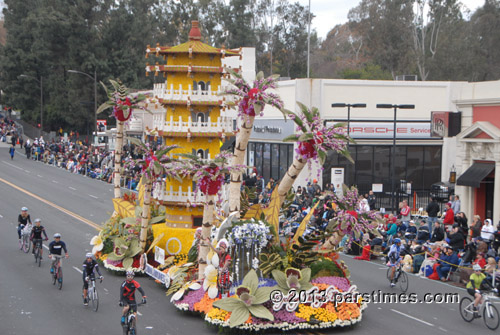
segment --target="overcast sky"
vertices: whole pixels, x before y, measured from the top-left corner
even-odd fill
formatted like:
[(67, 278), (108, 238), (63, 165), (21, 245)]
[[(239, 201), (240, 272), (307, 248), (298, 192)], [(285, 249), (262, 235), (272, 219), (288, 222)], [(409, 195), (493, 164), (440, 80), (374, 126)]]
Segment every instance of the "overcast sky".
[[(312, 25), (312, 29), (316, 29), (319, 37), (325, 39), (327, 34), (335, 25), (347, 22), (347, 16), (350, 9), (356, 7), (360, 2), (360, 0), (310, 0), (312, 13), (315, 15)], [(460, 0), (472, 13), (476, 9), (484, 4), (484, 0)], [(309, 3), (309, 0), (296, 0), (301, 4), (307, 7)]]

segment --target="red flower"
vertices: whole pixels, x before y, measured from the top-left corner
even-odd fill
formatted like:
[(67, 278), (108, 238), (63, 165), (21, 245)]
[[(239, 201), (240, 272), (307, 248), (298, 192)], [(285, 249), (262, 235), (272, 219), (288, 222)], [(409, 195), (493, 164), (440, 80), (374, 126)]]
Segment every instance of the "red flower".
[(317, 154), (314, 146), (315, 142), (314, 140), (310, 140), (305, 142), (300, 142), (298, 146), (299, 154), (303, 157), (307, 159), (312, 158), (314, 158)]
[(358, 219), (358, 213), (356, 211), (352, 210), (348, 210), (347, 213), (349, 213), (349, 214), (357, 219)]
[(248, 97), (253, 100), (260, 91), (258, 88), (253, 88), (251, 89), (250, 89), (248, 93)]
[(209, 167), (204, 170), (208, 173), (208, 175), (204, 176), (199, 180), (198, 184), (200, 189), (204, 194), (209, 195), (216, 195), (219, 191), (221, 187), (224, 180), (224, 176), (222, 175), (216, 176), (218, 177), (214, 180), (211, 178), (218, 173), (218, 168), (213, 168)]
[(126, 106), (130, 107), (132, 104), (130, 98), (127, 97), (125, 100), (121, 100), (121, 99), (116, 101), (117, 105), (114, 108), (114, 116), (120, 121), (127, 121), (131, 116), (132, 109), (128, 108), (128, 115), (124, 115), (124, 111), (121, 106)]

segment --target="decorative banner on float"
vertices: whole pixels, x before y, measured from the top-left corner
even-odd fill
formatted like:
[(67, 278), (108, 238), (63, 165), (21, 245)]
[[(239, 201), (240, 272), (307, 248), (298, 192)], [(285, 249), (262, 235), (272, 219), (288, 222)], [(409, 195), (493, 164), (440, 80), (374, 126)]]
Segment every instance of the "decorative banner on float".
[(157, 263), (164, 265), (165, 263), (165, 250), (157, 246), (155, 246), (155, 251), (154, 256), (155, 256), (154, 258)]
[(146, 264), (146, 266), (145, 273), (151, 277), (159, 281), (164, 284), (166, 280), (166, 274), (150, 265), (151, 264)]

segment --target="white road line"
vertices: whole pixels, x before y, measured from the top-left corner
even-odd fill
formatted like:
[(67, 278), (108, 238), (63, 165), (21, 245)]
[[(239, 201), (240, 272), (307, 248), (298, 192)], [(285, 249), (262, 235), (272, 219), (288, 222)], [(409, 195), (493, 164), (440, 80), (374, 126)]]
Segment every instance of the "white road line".
[(30, 171), (28, 170), (24, 170), (25, 172), (30, 173)]
[(77, 189), (70, 186), (68, 188), (72, 190), (76, 190)]
[(23, 171), (25, 170), (19, 167), (9, 163), (5, 161), (1, 161), (4, 163), (10, 166), (20, 170)]
[(444, 332), (449, 332), (447, 330), (441, 327), (438, 327), (438, 329)]
[(58, 184), (60, 182), (53, 180), (52, 181), (52, 182)]
[(399, 311), (394, 309), (392, 309), (390, 310), (396, 313), (397, 313), (406, 317), (422, 323), (432, 327), (434, 327), (434, 324), (424, 321), (412, 316)]
[(104, 288), (102, 289), (106, 292), (108, 292), (108, 289)]
[(41, 178), (43, 177), (40, 175), (36, 175)]
[(42, 245), (45, 249), (49, 250), (48, 246), (47, 246), (43, 244)]
[(143, 316), (142, 315), (138, 310), (137, 313), (139, 316)]
[(73, 265), (73, 269), (74, 269), (80, 273), (81, 274), (83, 274), (83, 271), (80, 269), (74, 266)]
[(93, 198), (98, 199), (98, 197), (90, 194), (88, 195)]
[(0, 214), (0, 218), (3, 218), (2, 214), (1, 216)]

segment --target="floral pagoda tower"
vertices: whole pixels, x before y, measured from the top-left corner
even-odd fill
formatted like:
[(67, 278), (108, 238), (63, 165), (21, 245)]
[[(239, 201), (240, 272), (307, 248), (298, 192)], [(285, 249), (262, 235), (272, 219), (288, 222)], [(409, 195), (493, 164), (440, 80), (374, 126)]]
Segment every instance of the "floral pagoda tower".
[[(223, 58), (230, 56), (240, 56), (240, 50), (226, 50), (222, 48), (216, 48), (201, 42), (201, 33), (198, 26), (198, 21), (192, 21), (192, 27), (189, 36), (189, 41), (173, 47), (157, 45), (155, 49), (148, 46), (146, 53), (146, 59), (150, 55), (162, 56), (166, 61), (166, 65), (161, 65), (157, 62), (154, 66), (147, 64), (146, 75), (153, 71), (156, 77), (161, 73), (166, 78), (165, 82), (154, 85), (153, 96), (164, 108), (164, 113), (154, 114), (152, 134), (162, 137), (166, 145), (177, 145), (181, 147), (171, 152), (175, 154), (194, 154), (203, 159), (213, 159), (220, 151), (220, 141), (230, 136), (234, 136), (233, 119), (225, 114), (223, 103), (224, 98), (219, 95), (222, 91), (222, 79), (225, 75), (223, 65)], [(203, 214), (203, 206), (198, 205), (202, 197), (193, 193), (194, 186), (192, 180), (187, 178), (180, 182), (176, 180), (165, 180), (161, 187), (156, 187), (153, 196), (167, 207), (167, 226), (179, 228), (193, 228), (201, 225)]]

